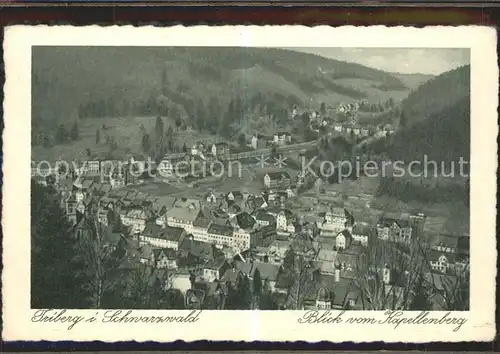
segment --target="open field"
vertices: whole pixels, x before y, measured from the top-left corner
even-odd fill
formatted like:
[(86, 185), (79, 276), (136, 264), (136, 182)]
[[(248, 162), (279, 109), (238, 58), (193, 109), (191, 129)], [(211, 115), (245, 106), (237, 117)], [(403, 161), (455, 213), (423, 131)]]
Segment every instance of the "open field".
[[(52, 161), (58, 159), (71, 160), (88, 158), (86, 149), (90, 149), (92, 155), (100, 155), (110, 153), (125, 158), (128, 153), (141, 153), (142, 149), (141, 144), (142, 135), (140, 129), (142, 124), (147, 132), (153, 132), (156, 120), (156, 116), (149, 117), (110, 117), (79, 120), (79, 132), (80, 138), (76, 141), (69, 142), (65, 144), (55, 145), (49, 148), (38, 146), (32, 147), (32, 160), (45, 160)], [(190, 131), (176, 130), (174, 123), (171, 118), (163, 117), (165, 133), (170, 125), (173, 129), (174, 143), (180, 150), (184, 143), (189, 147), (196, 141), (214, 142), (220, 140), (215, 136), (205, 133), (194, 131)], [(107, 136), (114, 138), (118, 145), (118, 150), (111, 150), (108, 144), (105, 143)], [(96, 145), (96, 132), (98, 128), (100, 131), (101, 143)], [(103, 130), (103, 124), (107, 127)]]

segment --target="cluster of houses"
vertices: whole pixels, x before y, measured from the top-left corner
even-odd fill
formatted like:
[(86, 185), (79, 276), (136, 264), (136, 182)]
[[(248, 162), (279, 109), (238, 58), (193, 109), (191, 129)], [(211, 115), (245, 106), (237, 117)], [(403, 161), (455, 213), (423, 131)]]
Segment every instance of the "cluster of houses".
[[(192, 308), (223, 308), (229, 293), (240, 286), (244, 279), (253, 279), (257, 271), (269, 291), (285, 299), (278, 307), (294, 306), (285, 301), (295, 283), (283, 267), (289, 249), (305, 258), (312, 265), (308, 269), (308, 286), (304, 288), (304, 300), (300, 306), (305, 309), (362, 309), (361, 295), (356, 283), (358, 259), (367, 249), (374, 238), (411, 247), (412, 240), (421, 237), (426, 216), (419, 214), (383, 214), (375, 225), (357, 219), (345, 205), (335, 206), (331, 202), (328, 210), (314, 221), (306, 222), (301, 215), (286, 207), (286, 201), (296, 197), (290, 174), (281, 171), (263, 175), (264, 189), (256, 195), (240, 190), (222, 193), (210, 189), (202, 199), (161, 197), (124, 188), (131, 177), (125, 177), (123, 183), (111, 182), (119, 178), (112, 173), (107, 181), (93, 177), (100, 175), (109, 163), (88, 161), (77, 178), (57, 179), (53, 186), (61, 195), (61, 204), (77, 238), (92, 235), (92, 225), (88, 222), (91, 215), (106, 231), (106, 242), (115, 249), (124, 249), (124, 262), (128, 267), (145, 266), (155, 269), (151, 276), (157, 277), (161, 274), (163, 287), (177, 289), (183, 294), (186, 306)], [(431, 244), (428, 261), (431, 271), (441, 274), (447, 274), (465, 268), (468, 263), (468, 237), (441, 236)], [(188, 154), (192, 156), (222, 156), (230, 152), (226, 143), (213, 144), (209, 154), (203, 145), (197, 144)], [(387, 264), (381, 271), (382, 282), (397, 288), (401, 278), (394, 274), (391, 265)], [(144, 168), (142, 158), (128, 160), (129, 164)], [(170, 163), (177, 156), (168, 155)], [(186, 154), (180, 154), (176, 158), (183, 158)]]

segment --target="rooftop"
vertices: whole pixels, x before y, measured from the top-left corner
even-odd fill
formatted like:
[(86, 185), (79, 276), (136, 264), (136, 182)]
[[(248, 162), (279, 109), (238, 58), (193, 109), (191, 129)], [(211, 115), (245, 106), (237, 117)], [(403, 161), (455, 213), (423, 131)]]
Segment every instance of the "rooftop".
[(143, 232), (143, 236), (161, 239), (172, 241), (179, 241), (185, 229), (174, 227), (166, 226), (162, 227), (154, 223), (148, 223), (145, 228)]
[(199, 215), (199, 209), (194, 209), (178, 207), (172, 207), (174, 208), (168, 210), (166, 214), (167, 218), (172, 218), (176, 220), (181, 220), (187, 222), (194, 222), (197, 218)]
[(208, 230), (208, 233), (211, 234), (221, 235), (228, 236), (232, 236), (233, 232), (233, 230), (231, 227), (223, 225), (215, 224), (211, 224)]

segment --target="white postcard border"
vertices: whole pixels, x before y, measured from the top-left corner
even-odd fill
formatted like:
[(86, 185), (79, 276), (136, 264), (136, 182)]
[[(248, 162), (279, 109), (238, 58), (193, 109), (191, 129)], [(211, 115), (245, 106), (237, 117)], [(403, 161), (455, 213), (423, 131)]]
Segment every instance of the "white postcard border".
[[(296, 341), (368, 342), (373, 341), (401, 342), (460, 341), (484, 341), (493, 339), (495, 332), (495, 293), (496, 259), (495, 234), (496, 206), (497, 134), (498, 76), (495, 29), (476, 26), (419, 28), (374, 26), (366, 27), (245, 26), (141, 27), (125, 26), (121, 27), (21, 26), (8, 27), (5, 32), (4, 55), (6, 74), (4, 109), (3, 226), (3, 340), (27, 340), (122, 341), (126, 340), (170, 342), (175, 340)], [(471, 311), (464, 313), (451, 313), (451, 316), (465, 316), (469, 320), (456, 332), (449, 325), (401, 325), (396, 329), (390, 325), (330, 324), (298, 324), (303, 311), (204, 311), (195, 323), (138, 324), (80, 323), (69, 331), (64, 324), (34, 323), (30, 320), (34, 312), (30, 307), (30, 224), (29, 220), (30, 182), (31, 47), (38, 45), (147, 46), (187, 46), (330, 47), (471, 48), (471, 160), (473, 168), (471, 175)], [(161, 315), (186, 314), (190, 311), (138, 310), (133, 314)], [(358, 311), (355, 315), (385, 318), (382, 312)], [(94, 316), (96, 310), (74, 310), (70, 313)]]

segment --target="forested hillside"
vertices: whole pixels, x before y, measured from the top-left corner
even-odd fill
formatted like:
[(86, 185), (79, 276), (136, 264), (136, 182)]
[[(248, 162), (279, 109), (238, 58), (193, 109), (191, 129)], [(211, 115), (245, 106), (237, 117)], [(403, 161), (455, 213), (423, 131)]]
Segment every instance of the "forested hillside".
[[(409, 91), (402, 80), (390, 74), (360, 65), (333, 60), (314, 55), (278, 49), (261, 48), (169, 47), (129, 47), (125, 48), (109, 47), (34, 47), (33, 51), (32, 112), (34, 130), (43, 129), (55, 130), (58, 124), (70, 122), (79, 119), (112, 116), (132, 116), (165, 115), (185, 117), (195, 117), (196, 109), (211, 110), (220, 117), (227, 109), (229, 101), (239, 95), (242, 101), (244, 110), (251, 110), (256, 105), (265, 106), (273, 113), (293, 104), (307, 104), (313, 101), (344, 102), (363, 98), (377, 100), (392, 97), (392, 93), (405, 96)], [(209, 107), (212, 98), (216, 100), (216, 107)], [(359, 87), (358, 82), (366, 83)]]
[(392, 157), (406, 161), (421, 160), (424, 155), (436, 161), (448, 161), (457, 160), (461, 157), (468, 160), (470, 155), (470, 66), (465, 66), (437, 76), (421, 86), (403, 101), (402, 108), (401, 129), (393, 139), (389, 152)]
[(435, 77), (420, 86), (405, 99), (402, 104), (402, 111), (406, 121), (409, 124), (424, 120), (451, 107), (464, 98), (470, 97), (470, 66), (463, 66)]

